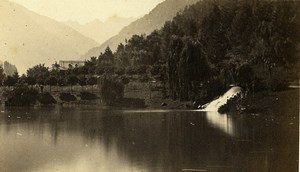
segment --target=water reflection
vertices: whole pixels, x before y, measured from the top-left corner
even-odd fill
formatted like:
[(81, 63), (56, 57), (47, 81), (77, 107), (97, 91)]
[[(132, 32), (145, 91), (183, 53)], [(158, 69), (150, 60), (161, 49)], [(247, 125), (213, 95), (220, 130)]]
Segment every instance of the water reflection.
[(226, 114), (221, 114), (217, 112), (209, 111), (207, 112), (206, 113), (206, 117), (209, 124), (225, 133), (232, 137), (236, 136), (236, 126), (234, 124), (232, 117)]
[[(270, 146), (264, 137), (268, 133), (260, 132), (262, 126), (253, 127), (251, 122), (247, 122), (241, 117), (233, 117), (229, 115), (223, 115), (212, 113), (183, 111), (153, 112), (136, 111), (108, 110), (81, 108), (58, 108), (24, 109), (8, 109), (0, 115), (0, 171), (31, 171), (35, 172), (44, 171), (126, 171), (146, 171), (183, 171), (187, 169), (194, 169), (212, 171), (258, 171), (270, 171), (270, 165), (265, 165), (264, 160), (271, 164), (270, 155), (267, 151)], [(261, 170), (254, 166), (261, 166)], [(264, 150), (268, 153), (260, 153)]]
[(87, 120), (82, 119), (81, 114), (74, 111), (71, 113), (64, 111), (57, 111), (58, 109), (48, 109), (46, 112), (42, 111), (29, 110), (24, 112), (21, 110), (14, 110), (10, 113), (1, 116), (0, 133), (0, 151), (1, 155), (0, 162), (0, 171), (28, 171), (32, 172), (47, 171), (116, 171), (146, 171), (130, 163), (122, 154), (119, 150), (114, 140), (109, 138), (105, 140), (98, 137), (96, 131), (99, 124), (101, 125), (102, 118), (92, 118), (96, 116), (95, 114), (86, 118)]

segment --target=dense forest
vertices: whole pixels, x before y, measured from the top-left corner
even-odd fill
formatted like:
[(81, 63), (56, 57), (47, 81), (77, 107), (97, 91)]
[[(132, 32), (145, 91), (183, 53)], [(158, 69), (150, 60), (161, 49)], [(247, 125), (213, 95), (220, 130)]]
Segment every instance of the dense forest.
[(66, 70), (60, 70), (59, 64), (53, 64), (52, 70), (42, 65), (38, 65), (28, 70), (26, 76), (2, 76), (0, 68), (0, 78), (7, 87), (18, 83), (54, 85), (78, 85), (95, 84), (98, 76), (111, 76), (127, 83), (135, 75), (139, 76), (140, 81), (145, 82), (156, 80), (162, 82), (166, 91), (165, 96), (173, 99), (186, 100), (208, 100), (222, 92), (230, 85), (238, 85), (247, 91), (272, 90), (280, 90), (285, 88), (293, 82), (298, 82), (300, 36), (299, 29), (300, 2), (294, 1), (267, 1), (252, 0), (248, 1), (234, 0), (223, 0), (217, 1), (203, 0), (180, 11), (172, 21), (166, 22), (164, 26), (148, 35), (135, 35), (127, 40), (125, 44), (119, 44), (116, 52), (112, 52), (109, 47), (97, 57), (92, 57), (82, 66), (71, 66)]

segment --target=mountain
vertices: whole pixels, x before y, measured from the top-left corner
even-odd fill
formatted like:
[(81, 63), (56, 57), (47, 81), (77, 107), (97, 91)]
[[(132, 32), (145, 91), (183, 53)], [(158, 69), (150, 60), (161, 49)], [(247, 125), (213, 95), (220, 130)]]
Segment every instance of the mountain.
[[(9, 62), (5, 61), (4, 62), (0, 60), (0, 68), (4, 69), (3, 70), (3, 73), (7, 75), (12, 76), (15, 72), (19, 72), (18, 71), (15, 65), (10, 64)], [(1, 78), (0, 81), (1, 83)], [(1, 76), (1, 72), (0, 74)]]
[(83, 25), (75, 21), (70, 21), (64, 23), (82, 34), (97, 41), (100, 45), (101, 44), (108, 39), (113, 36), (119, 33), (120, 30), (131, 23), (131, 22), (135, 20), (135, 18), (125, 18), (117, 16), (113, 16), (109, 18), (104, 22), (100, 21), (99, 19), (95, 19), (95, 20), (88, 23), (84, 24)]
[(3, 64), (4, 74), (9, 75), (7, 76), (11, 76), (14, 75), (17, 71), (18, 73), (18, 71), (15, 65), (10, 64), (9, 62), (5, 61)]
[(64, 59), (68, 60), (77, 58), (91, 47), (93, 47), (97, 45), (96, 41), (90, 39), (71, 28), (61, 23), (44, 16), (34, 13), (19, 5), (5, 0), (0, 0), (0, 59), (3, 61), (9, 61), (17, 66), (20, 73), (24, 73), (28, 68), (40, 63), (44, 63), (48, 66), (57, 60)]
[(100, 52), (103, 52), (107, 46), (111, 46), (109, 47), (114, 51), (120, 43), (124, 43), (126, 39), (130, 38), (132, 35), (136, 34), (140, 35), (141, 34), (148, 34), (155, 30), (155, 29), (159, 29), (163, 26), (165, 22), (172, 19), (180, 10), (184, 9), (184, 7), (194, 4), (200, 0), (167, 0), (157, 5), (150, 13), (139, 19), (133, 22), (129, 25), (121, 30), (118, 34), (112, 37), (102, 44), (101, 46), (95, 47), (91, 49), (85, 54), (80, 58), (83, 59), (87, 59), (93, 56), (99, 56)]

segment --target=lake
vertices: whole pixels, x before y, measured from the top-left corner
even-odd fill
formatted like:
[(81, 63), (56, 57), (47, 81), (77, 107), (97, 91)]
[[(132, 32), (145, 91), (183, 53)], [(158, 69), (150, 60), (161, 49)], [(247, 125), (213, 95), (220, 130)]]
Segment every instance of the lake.
[(157, 172), (198, 171), (215, 171), (219, 172), (228, 171), (246, 172), (269, 171), (297, 171), (298, 163), (298, 119), (293, 119), (282, 117), (266, 116), (262, 114), (219, 114), (215, 112), (151, 110), (120, 110), (91, 107), (57, 107), (47, 108), (22, 108), (0, 109), (0, 172), (7, 172), (109, 172)]

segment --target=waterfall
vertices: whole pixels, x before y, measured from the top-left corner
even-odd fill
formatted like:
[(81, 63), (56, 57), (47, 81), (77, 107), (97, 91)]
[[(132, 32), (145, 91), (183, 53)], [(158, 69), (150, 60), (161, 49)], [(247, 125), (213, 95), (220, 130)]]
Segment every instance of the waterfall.
[(241, 87), (236, 86), (231, 88), (225, 93), (225, 94), (221, 96), (209, 103), (205, 105), (204, 104), (204, 109), (202, 110), (207, 111), (218, 111), (218, 109), (222, 106), (226, 105), (230, 99), (234, 98), (238, 95), (241, 94), (242, 90)]

